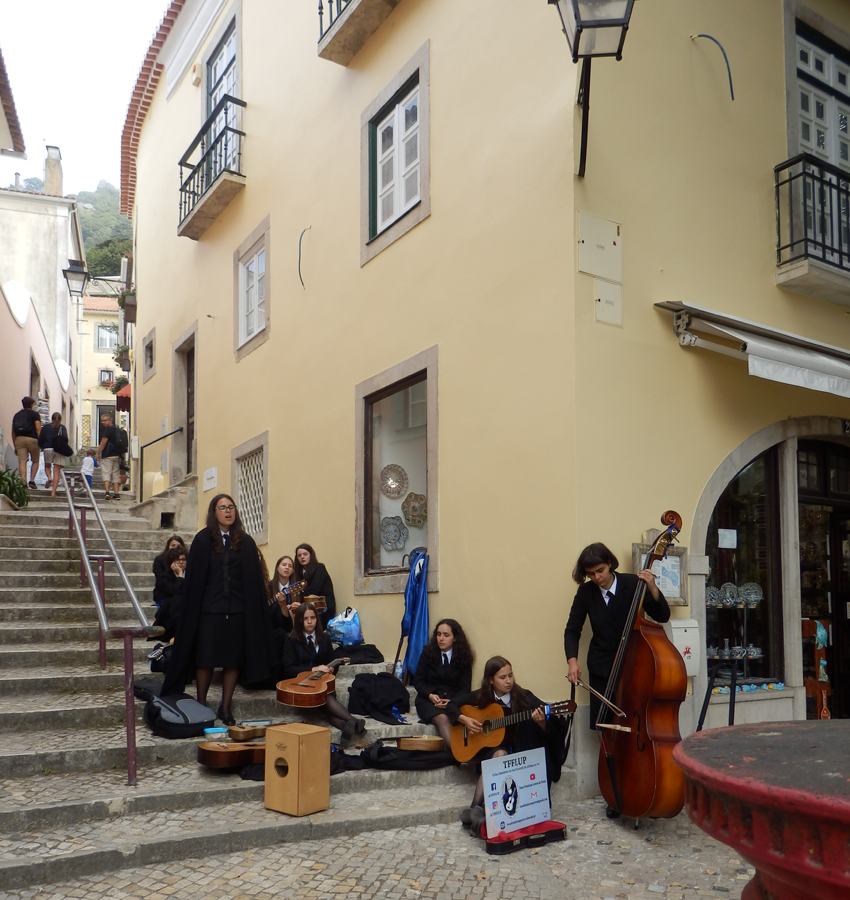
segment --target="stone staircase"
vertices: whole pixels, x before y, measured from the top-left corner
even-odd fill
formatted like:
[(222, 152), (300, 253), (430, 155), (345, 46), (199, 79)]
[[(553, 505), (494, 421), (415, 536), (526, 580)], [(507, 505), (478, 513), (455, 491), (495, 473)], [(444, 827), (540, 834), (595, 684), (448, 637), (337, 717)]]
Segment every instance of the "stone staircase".
[[(469, 803), (474, 774), (470, 766), (419, 772), (352, 771), (331, 778), (331, 809), (298, 819), (264, 809), (262, 783), (243, 781), (235, 772), (202, 768), (195, 762), (197, 739), (169, 740), (154, 737), (141, 721), (143, 704), (137, 701), (138, 786), (126, 785), (126, 742), (122, 644), (107, 642), (107, 669), (98, 668), (98, 623), (89, 589), (80, 587), (77, 539), (68, 537), (67, 502), (35, 490), (26, 510), (0, 514), (0, 891), (35, 886), (75, 877), (161, 861), (243, 850), (292, 840), (349, 835), (369, 830), (456, 821), (461, 808)], [(130, 580), (151, 622), (153, 618), (151, 563), (168, 534), (129, 514), (131, 495), (107, 503), (98, 489), (94, 492)], [(233, 703), (236, 717), (326, 723), (316, 711), (300, 715), (276, 702), (274, 692), (237, 689)], [(138, 623), (112, 564), (107, 564), (106, 605), (110, 626)], [(365, 740), (436, 732), (429, 726), (420, 725), (414, 711), (405, 726), (388, 726), (368, 719)], [(357, 666), (339, 670), (336, 696), (347, 704), (349, 683), (358, 672), (381, 670), (384, 666)], [(108, 552), (93, 514), (88, 515), (88, 547), (91, 555)], [(135, 642), (136, 677), (151, 677), (146, 658), (153, 644)], [(207, 702), (217, 708), (221, 685), (214, 683)]]

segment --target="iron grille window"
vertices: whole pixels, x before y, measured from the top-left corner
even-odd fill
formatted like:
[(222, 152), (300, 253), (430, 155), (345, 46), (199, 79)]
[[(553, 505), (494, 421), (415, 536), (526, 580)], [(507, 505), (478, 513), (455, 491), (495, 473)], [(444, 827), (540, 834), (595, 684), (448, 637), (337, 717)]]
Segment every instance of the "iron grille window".
[(266, 522), (264, 484), (264, 448), (260, 447), (248, 454), (237, 459), (237, 484), (239, 513), (245, 530), (254, 538), (266, 531)]

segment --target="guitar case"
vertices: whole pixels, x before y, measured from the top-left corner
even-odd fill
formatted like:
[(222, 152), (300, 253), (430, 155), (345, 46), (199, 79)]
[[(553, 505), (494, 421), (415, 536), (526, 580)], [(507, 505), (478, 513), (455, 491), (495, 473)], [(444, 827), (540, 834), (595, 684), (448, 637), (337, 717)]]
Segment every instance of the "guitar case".
[(482, 822), (480, 834), (481, 838), (485, 840), (487, 853), (493, 855), (503, 855), (522, 849), (539, 847), (547, 843), (566, 840), (566, 825), (557, 821), (549, 820), (508, 834), (501, 832), (491, 839), (487, 839), (486, 828), (486, 821)]

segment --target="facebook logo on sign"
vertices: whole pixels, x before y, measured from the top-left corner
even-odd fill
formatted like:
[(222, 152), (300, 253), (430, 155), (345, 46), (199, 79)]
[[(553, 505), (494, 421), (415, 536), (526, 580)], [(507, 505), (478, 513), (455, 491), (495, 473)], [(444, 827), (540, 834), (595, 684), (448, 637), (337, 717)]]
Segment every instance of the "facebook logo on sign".
[(497, 788), (497, 784), (495, 783), (491, 783), (491, 790), (496, 790)]

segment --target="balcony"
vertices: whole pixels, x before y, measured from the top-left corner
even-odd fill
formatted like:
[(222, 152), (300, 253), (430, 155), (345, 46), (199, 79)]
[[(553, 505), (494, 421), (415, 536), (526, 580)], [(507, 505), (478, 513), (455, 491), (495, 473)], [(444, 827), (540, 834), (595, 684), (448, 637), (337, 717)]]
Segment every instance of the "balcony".
[(327, 23), (323, 0), (319, 0), (319, 34), (318, 57), (347, 66), (372, 35), (375, 33), (401, 0), (327, 0)]
[[(245, 102), (229, 95), (223, 95), (180, 161), (179, 218), (178, 235), (197, 240), (205, 233), (234, 197), (245, 185), (246, 179), (242, 172), (242, 140), (246, 133), (234, 127), (239, 123), (239, 109), (246, 106)], [(190, 160), (198, 153), (199, 157), (195, 163)]]
[(850, 306), (850, 174), (809, 154), (801, 154), (775, 167), (775, 192), (777, 239), (776, 280), (777, 285), (841, 305)]

